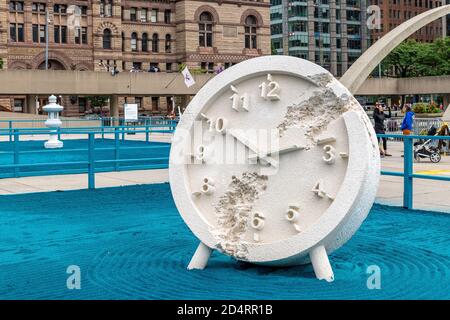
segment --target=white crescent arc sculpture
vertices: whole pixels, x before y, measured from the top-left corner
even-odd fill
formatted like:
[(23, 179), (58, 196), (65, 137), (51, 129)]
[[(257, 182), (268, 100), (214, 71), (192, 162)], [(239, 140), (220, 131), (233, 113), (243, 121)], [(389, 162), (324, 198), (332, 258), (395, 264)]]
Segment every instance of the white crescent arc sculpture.
[(340, 81), (344, 86), (348, 88), (350, 92), (355, 93), (379, 63), (397, 46), (402, 42), (421, 28), (430, 23), (446, 15), (450, 14), (450, 5), (444, 5), (424, 12), (406, 21), (395, 28), (377, 41), (364, 52), (351, 66), (340, 79)]
[(211, 79), (197, 94), (184, 112), (173, 138), (169, 163), (170, 183), (175, 204), (185, 222), (200, 242), (187, 269), (204, 269), (213, 249), (240, 260), (263, 265), (284, 266), (311, 263), (318, 279), (333, 281), (335, 277), (327, 255), (349, 240), (367, 217), (376, 195), (380, 172), (380, 161), (376, 135), (366, 114), (352, 94), (376, 66), (395, 46), (424, 25), (450, 12), (450, 5), (430, 10), (397, 27), (367, 50), (352, 66), (339, 81), (323, 68), (309, 61), (287, 56), (264, 56), (248, 60), (230, 68)]

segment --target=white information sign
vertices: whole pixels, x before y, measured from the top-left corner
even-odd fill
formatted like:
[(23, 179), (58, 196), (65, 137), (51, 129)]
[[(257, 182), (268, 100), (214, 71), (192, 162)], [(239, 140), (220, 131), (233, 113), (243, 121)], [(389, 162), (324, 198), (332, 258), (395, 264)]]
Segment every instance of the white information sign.
[(138, 119), (138, 105), (136, 104), (124, 104), (124, 113), (125, 121), (137, 121)]

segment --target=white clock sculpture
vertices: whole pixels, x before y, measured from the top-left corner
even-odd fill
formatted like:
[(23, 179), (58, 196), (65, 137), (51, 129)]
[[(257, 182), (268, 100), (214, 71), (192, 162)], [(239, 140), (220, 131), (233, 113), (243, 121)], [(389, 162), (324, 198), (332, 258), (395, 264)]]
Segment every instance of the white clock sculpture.
[(284, 56), (266, 56), (245, 61), (224, 71), (209, 81), (197, 94), (186, 109), (174, 135), (170, 158), (170, 183), (176, 205), (185, 222), (201, 242), (189, 265), (189, 269), (204, 269), (212, 250), (216, 249), (239, 260), (274, 266), (282, 266), (312, 263), (317, 278), (331, 281), (335, 278), (327, 255), (348, 241), (367, 216), (375, 197), (379, 178), (379, 154), (375, 133), (366, 114), (351, 93), (324, 68), (305, 60)]

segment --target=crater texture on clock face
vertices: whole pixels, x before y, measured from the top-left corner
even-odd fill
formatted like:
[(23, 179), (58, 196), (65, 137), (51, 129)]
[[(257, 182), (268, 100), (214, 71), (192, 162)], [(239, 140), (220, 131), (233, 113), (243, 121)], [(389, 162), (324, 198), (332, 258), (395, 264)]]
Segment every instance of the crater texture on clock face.
[(184, 157), (191, 160), (184, 167), (185, 181), (193, 206), (207, 223), (216, 243), (217, 248), (230, 255), (244, 260), (247, 255), (247, 245), (272, 243), (308, 232), (334, 201), (346, 174), (350, 154), (347, 127), (343, 114), (352, 110), (360, 112), (360, 105), (328, 72), (320, 73), (304, 78), (291, 74), (273, 71), (256, 74), (239, 79), (211, 96), (198, 113), (185, 115), (195, 119), (190, 128), (190, 137), (185, 141), (183, 149)]

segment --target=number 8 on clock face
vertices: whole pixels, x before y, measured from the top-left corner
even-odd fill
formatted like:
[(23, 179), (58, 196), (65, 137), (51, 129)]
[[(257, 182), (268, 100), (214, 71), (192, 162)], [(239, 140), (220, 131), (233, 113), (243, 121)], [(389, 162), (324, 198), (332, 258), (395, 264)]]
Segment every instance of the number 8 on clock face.
[[(317, 278), (331, 281), (334, 277), (327, 255), (348, 240), (365, 218), (374, 200), (379, 176), (379, 156), (375, 134), (366, 115), (352, 94), (324, 69), (306, 60), (282, 56), (271, 56), (247, 60), (219, 74), (205, 85), (191, 102), (186, 110), (190, 117), (182, 117), (176, 132), (171, 150), (170, 181), (175, 202), (185, 222), (201, 242), (188, 268), (204, 268), (212, 249), (216, 249), (237, 259), (260, 264), (285, 266), (312, 262)], [(234, 150), (241, 150), (248, 162), (217, 161), (213, 155), (221, 154), (225, 147), (227, 156)], [(275, 132), (276, 143), (263, 143), (254, 132)], [(193, 154), (202, 161), (184, 162), (176, 161), (178, 154), (186, 155)]]

